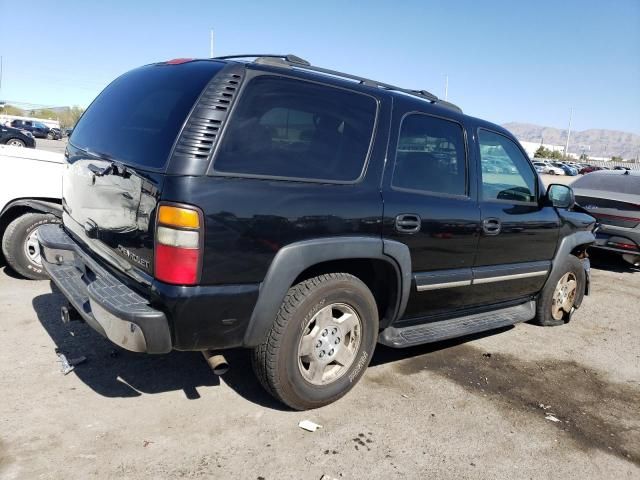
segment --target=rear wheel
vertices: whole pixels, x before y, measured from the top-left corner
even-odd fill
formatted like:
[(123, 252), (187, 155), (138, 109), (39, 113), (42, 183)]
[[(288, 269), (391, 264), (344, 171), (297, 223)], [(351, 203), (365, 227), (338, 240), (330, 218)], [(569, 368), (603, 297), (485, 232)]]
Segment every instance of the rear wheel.
[(20, 275), (29, 279), (39, 280), (48, 278), (48, 277), (42, 266), (38, 241), (37, 228), (44, 224), (61, 223), (58, 218), (50, 214), (34, 213), (26, 213), (17, 218), (10, 223), (6, 229), (2, 239), (2, 251), (9, 266)]
[(20, 139), (14, 138), (10, 138), (6, 143), (6, 145), (11, 146), (20, 147), (24, 147), (26, 146), (25, 142)]
[(321, 407), (342, 397), (357, 383), (370, 361), (377, 340), (378, 328), (378, 314), (375, 299), (365, 284), (355, 276), (345, 273), (334, 273), (318, 276), (300, 283), (290, 289), (264, 342), (253, 350), (252, 361), (254, 370), (261, 383), (272, 395), (293, 409), (302, 410)]
[(583, 298), (586, 281), (586, 274), (580, 260), (572, 255), (568, 255), (558, 270), (552, 273), (539, 297), (536, 314), (534, 321), (540, 325), (547, 326), (558, 326), (567, 322), (570, 314), (575, 306), (580, 304)]

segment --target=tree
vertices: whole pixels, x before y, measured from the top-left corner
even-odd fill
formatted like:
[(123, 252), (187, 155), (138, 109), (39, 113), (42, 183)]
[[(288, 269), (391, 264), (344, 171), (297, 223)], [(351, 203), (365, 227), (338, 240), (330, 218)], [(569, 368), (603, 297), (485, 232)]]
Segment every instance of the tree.
[(552, 151), (550, 154), (549, 158), (557, 160), (561, 160), (563, 159), (563, 155), (561, 152), (557, 151)]
[(587, 154), (586, 153), (582, 153), (579, 158), (580, 161), (585, 162), (589, 161), (589, 158)]
[(0, 112), (1, 114), (10, 115), (23, 116), (25, 112), (19, 108), (8, 104), (1, 108), (0, 107)]
[(30, 112), (30, 116), (49, 120), (53, 120), (57, 119), (58, 115), (59, 114), (50, 109), (42, 109), (38, 110), (33, 110)]
[(536, 151), (534, 154), (534, 158), (550, 158), (550, 156), (551, 152), (543, 146), (541, 145)]
[(69, 108), (65, 111), (59, 113), (58, 117), (62, 128), (69, 128), (74, 127), (80, 117), (84, 113), (84, 109), (78, 106), (74, 106)]
[(624, 161), (622, 157), (618, 156), (612, 156), (611, 159), (611, 161), (616, 162), (622, 162)]

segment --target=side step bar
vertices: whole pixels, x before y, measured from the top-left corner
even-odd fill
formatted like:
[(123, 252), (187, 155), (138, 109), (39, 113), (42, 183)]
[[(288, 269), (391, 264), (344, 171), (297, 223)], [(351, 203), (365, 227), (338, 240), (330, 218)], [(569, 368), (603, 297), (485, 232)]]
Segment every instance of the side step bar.
[(379, 337), (379, 343), (395, 348), (402, 348), (449, 339), (507, 326), (531, 320), (535, 317), (536, 307), (535, 300), (523, 304), (498, 310), (429, 323), (404, 327), (389, 327), (382, 331)]

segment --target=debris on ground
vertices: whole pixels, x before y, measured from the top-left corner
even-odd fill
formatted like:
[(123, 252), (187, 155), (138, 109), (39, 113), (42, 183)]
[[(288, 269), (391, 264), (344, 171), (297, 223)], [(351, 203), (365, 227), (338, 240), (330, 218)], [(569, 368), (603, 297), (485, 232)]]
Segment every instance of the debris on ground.
[(314, 432), (318, 429), (322, 428), (322, 425), (317, 424), (309, 420), (303, 420), (299, 422), (298, 426), (301, 428), (310, 432)]
[(58, 360), (61, 364), (61, 374), (66, 375), (74, 370), (76, 366), (86, 361), (86, 356), (81, 356), (77, 358), (67, 359), (65, 355), (61, 352), (57, 352)]
[(484, 353), (481, 355), (486, 358), (491, 358), (492, 356), (492, 354), (488, 352)]
[(322, 480), (339, 480), (335, 477), (333, 477), (325, 474), (319, 479)]
[(552, 407), (550, 406), (552, 405), (546, 405), (542, 403), (538, 404), (538, 407), (544, 410), (546, 410)]
[(545, 419), (553, 422), (560, 422), (561, 420), (556, 417), (555, 416), (551, 414), (547, 414), (545, 417)]

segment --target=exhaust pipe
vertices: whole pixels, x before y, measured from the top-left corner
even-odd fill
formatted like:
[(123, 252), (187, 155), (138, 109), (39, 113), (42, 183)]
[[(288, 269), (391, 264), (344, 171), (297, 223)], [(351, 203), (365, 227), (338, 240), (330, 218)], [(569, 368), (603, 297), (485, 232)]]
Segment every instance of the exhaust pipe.
[(211, 351), (206, 350), (202, 352), (205, 359), (212, 370), (216, 375), (221, 376), (228, 372), (229, 366), (224, 355)]
[(82, 321), (82, 318), (79, 313), (72, 305), (69, 304), (61, 307), (60, 312), (61, 319), (62, 323), (67, 324), (72, 321)]

